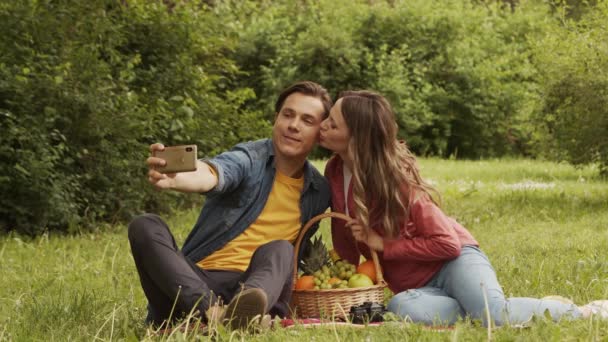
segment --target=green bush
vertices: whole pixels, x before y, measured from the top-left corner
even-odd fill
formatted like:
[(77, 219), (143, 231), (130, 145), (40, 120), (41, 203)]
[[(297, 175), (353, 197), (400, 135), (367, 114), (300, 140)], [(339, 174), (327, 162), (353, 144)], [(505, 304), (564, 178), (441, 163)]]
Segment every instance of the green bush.
[(563, 19), (560, 26), (548, 31), (544, 39), (538, 42), (535, 47), (535, 61), (542, 77), (540, 83), (541, 95), (535, 120), (538, 124), (537, 139), (539, 151), (557, 160), (565, 160), (575, 164), (597, 163), (602, 173), (608, 173), (608, 43), (608, 3), (601, 2), (578, 21)]
[[(233, 84), (238, 67), (223, 55), (233, 47), (233, 35), (229, 26), (212, 10), (185, 2), (169, 10), (164, 4), (145, 1), (118, 2), (101, 0), (89, 2), (35, 1), (31, 0), (0, 3), (0, 106), (1, 135), (0, 140), (0, 194), (0, 230), (14, 229), (29, 234), (35, 234), (47, 229), (72, 230), (90, 227), (96, 222), (122, 220), (142, 211), (167, 209), (175, 203), (175, 195), (156, 194), (146, 182), (144, 162), (150, 143), (160, 141), (167, 144), (198, 143), (202, 155), (218, 152), (239, 141), (267, 134), (269, 126), (257, 112), (241, 110), (242, 104), (254, 96), (251, 90)], [(196, 201), (198, 197), (179, 197), (183, 201)], [(241, 117), (246, 117), (258, 131), (253, 130)]]
[[(292, 79), (311, 79), (319, 82), (335, 93), (347, 89), (373, 89), (386, 95), (394, 106), (401, 129), (400, 134), (417, 153), (473, 158), (527, 153), (531, 128), (524, 124), (530, 115), (530, 102), (535, 98), (534, 67), (530, 62), (528, 38), (538, 36), (545, 24), (548, 6), (517, 7), (515, 11), (499, 6), (476, 6), (463, 2), (439, 1), (377, 2), (320, 0), (312, 2), (295, 2), (289, 1), (266, 3), (256, 9), (244, 2), (235, 13), (247, 13), (239, 17), (241, 40), (234, 57), (246, 73), (241, 79), (244, 85), (253, 88), (261, 99), (267, 99)], [(268, 112), (272, 109), (272, 102), (253, 102), (251, 108)]]
[(477, 158), (516, 155), (553, 158), (578, 164), (597, 163), (603, 172), (608, 172), (608, 117), (604, 114), (608, 103), (607, 3), (603, 2), (552, 1), (508, 3), (484, 1), (413, 0), (409, 1), (286, 0), (202, 1), (95, 0), (86, 2), (24, 0), (0, 2), (0, 189), (0, 231), (15, 230), (33, 235), (48, 229), (72, 231), (94, 227), (97, 222), (124, 220), (144, 211), (166, 211), (173, 206), (200, 201), (200, 197), (156, 193), (146, 182), (144, 162), (149, 144), (158, 141), (168, 144), (197, 143), (201, 157), (223, 151), (238, 142), (269, 136), (277, 93), (296, 80), (308, 79), (322, 84), (335, 95), (345, 89), (372, 89), (387, 96), (395, 108), (401, 136), (417, 154), (464, 158)]

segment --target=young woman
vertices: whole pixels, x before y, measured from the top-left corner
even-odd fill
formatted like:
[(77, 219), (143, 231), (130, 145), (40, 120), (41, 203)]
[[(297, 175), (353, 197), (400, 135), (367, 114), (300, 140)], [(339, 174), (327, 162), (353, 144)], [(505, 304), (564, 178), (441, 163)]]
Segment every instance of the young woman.
[(387, 307), (390, 311), (414, 321), (429, 324), (452, 324), (462, 318), (481, 319), (486, 326), (489, 318), (496, 325), (525, 323), (535, 315), (548, 311), (554, 320), (581, 318), (596, 314), (608, 317), (608, 301), (596, 301), (580, 307), (563, 300), (524, 298), (506, 298), (487, 257), (480, 249), (478, 243), (468, 230), (440, 210), (432, 195), (436, 192), (421, 178), (415, 158), (404, 143), (397, 140), (398, 129), (391, 106), (383, 96), (367, 91), (350, 91), (342, 94), (321, 126), (320, 145), (336, 153), (326, 166), (325, 174), (331, 185), (333, 211), (345, 213), (354, 219), (350, 222), (334, 219), (332, 223), (332, 238), (335, 249), (342, 258), (356, 264), (361, 254), (370, 259), (370, 249), (377, 250), (387, 284), (395, 294)]

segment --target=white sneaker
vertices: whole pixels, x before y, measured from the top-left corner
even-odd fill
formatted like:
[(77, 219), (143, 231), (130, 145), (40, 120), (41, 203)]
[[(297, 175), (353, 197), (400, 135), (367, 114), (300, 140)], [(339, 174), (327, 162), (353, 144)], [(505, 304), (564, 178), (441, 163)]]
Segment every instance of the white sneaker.
[(583, 318), (587, 318), (591, 316), (597, 316), (603, 319), (608, 319), (608, 300), (597, 300), (589, 303), (585, 305), (580, 307), (581, 312), (583, 313)]

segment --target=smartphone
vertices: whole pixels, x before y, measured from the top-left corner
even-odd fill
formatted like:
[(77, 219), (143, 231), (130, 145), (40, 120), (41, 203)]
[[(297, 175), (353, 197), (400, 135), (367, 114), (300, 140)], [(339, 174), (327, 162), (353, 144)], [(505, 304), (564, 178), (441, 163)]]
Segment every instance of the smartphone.
[(194, 171), (196, 170), (197, 152), (197, 145), (181, 145), (179, 146), (168, 146), (162, 151), (154, 151), (152, 156), (166, 160), (166, 165), (161, 167), (157, 167), (156, 170), (162, 173), (173, 173)]

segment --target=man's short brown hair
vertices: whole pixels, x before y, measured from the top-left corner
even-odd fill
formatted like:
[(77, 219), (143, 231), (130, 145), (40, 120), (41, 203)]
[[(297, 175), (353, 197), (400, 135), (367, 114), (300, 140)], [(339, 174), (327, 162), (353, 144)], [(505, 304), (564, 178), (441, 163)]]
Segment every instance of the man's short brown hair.
[(287, 97), (294, 93), (300, 93), (304, 95), (313, 97), (317, 98), (322, 102), (324, 109), (323, 118), (326, 118), (329, 114), (329, 112), (333, 103), (328, 92), (325, 88), (318, 84), (314, 82), (310, 81), (301, 81), (293, 84), (281, 92), (275, 104), (275, 114), (279, 113)]

